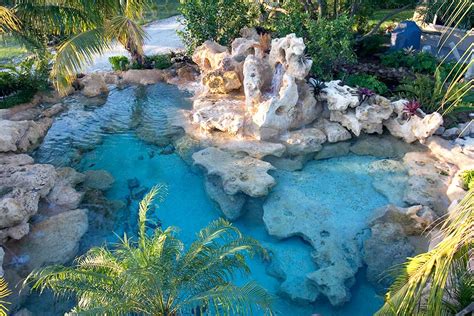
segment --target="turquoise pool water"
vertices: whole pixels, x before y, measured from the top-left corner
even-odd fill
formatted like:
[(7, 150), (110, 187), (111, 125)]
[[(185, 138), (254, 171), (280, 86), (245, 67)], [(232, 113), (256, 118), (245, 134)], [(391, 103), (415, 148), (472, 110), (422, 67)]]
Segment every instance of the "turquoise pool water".
[[(180, 237), (186, 243), (192, 242), (196, 232), (221, 215), (216, 205), (206, 196), (201, 171), (188, 165), (176, 154), (162, 149), (167, 147), (167, 137), (175, 132), (168, 122), (176, 109), (191, 107), (184, 94), (171, 85), (160, 84), (146, 87), (132, 87), (121, 90), (113, 89), (105, 105), (99, 106), (87, 106), (82, 99), (74, 98), (68, 99), (69, 110), (56, 119), (42, 146), (36, 153), (36, 160), (60, 166), (71, 165), (80, 171), (93, 170), (106, 170), (112, 174), (116, 181), (106, 195), (107, 199), (121, 201), (124, 207), (109, 216), (110, 224), (98, 225), (99, 217), (91, 213), (91, 228), (82, 240), (81, 251), (87, 250), (90, 246), (117, 240), (115, 234), (121, 235), (124, 231), (133, 232), (135, 228), (137, 201), (129, 199), (128, 179), (137, 179), (142, 187), (150, 188), (157, 183), (165, 183), (168, 188), (167, 199), (151, 214), (155, 219), (159, 219), (164, 227), (172, 225), (180, 228)], [(318, 199), (320, 203), (336, 211), (328, 219), (342, 239), (364, 229), (374, 209), (388, 203), (385, 197), (373, 189), (367, 168), (377, 158), (351, 155), (344, 157), (311, 162), (300, 172), (274, 171), (274, 175), (278, 183), (272, 194), (284, 194), (286, 186), (296, 187), (310, 198)], [(255, 259), (251, 262), (252, 274), (248, 277), (255, 280), (276, 296), (275, 308), (278, 315), (306, 315), (319, 314), (323, 316), (350, 315), (357, 316), (372, 315), (383, 302), (366, 281), (363, 269), (357, 274), (357, 284), (351, 289), (352, 300), (341, 308), (334, 308), (324, 299), (311, 304), (298, 304), (278, 295), (281, 281), (267, 273), (269, 263)], [(298, 236), (280, 241), (268, 235), (263, 222), (261, 205), (255, 203), (242, 218), (235, 222), (242, 232), (258, 239), (295, 270), (297, 278), (316, 269), (310, 255), (312, 248)], [(56, 314), (45, 304), (36, 304), (33, 297), (27, 305), (30, 311), (47, 314)]]

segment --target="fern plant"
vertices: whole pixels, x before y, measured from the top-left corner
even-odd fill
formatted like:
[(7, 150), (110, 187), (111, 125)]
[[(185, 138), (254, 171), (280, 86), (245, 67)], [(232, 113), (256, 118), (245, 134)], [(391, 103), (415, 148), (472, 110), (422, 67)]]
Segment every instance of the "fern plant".
[(52, 290), (57, 296), (77, 298), (77, 303), (72, 313), (98, 315), (153, 315), (168, 316), (197, 314), (248, 315), (259, 309), (265, 313), (271, 313), (272, 297), (261, 287), (253, 282), (238, 286), (230, 282), (237, 273), (251, 273), (247, 263), (247, 258), (256, 254), (266, 255), (265, 251), (256, 240), (242, 235), (239, 230), (230, 223), (222, 219), (216, 220), (197, 234), (196, 239), (187, 249), (177, 237), (176, 228), (170, 227), (164, 230), (156, 228), (152, 231), (148, 224), (147, 214), (155, 196), (163, 198), (163, 186), (153, 188), (140, 203), (138, 215), (138, 237), (136, 241), (125, 235), (117, 246), (112, 249), (101, 247), (91, 249), (83, 256), (77, 259), (72, 266), (56, 265), (33, 271), (24, 282), (42, 293), (46, 289)]
[(1, 316), (5, 316), (8, 314), (8, 310), (7, 305), (11, 304), (10, 303), (4, 299), (12, 294), (12, 293), (10, 289), (9, 290), (8, 285), (7, 283), (3, 277), (0, 277), (0, 314)]

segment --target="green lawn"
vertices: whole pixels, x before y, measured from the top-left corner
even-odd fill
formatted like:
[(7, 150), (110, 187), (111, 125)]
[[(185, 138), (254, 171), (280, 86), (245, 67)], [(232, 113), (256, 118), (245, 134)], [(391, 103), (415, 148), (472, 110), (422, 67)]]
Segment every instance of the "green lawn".
[(19, 57), (23, 54), (26, 53), (26, 49), (22, 46), (10, 38), (4, 38), (0, 37), (0, 63), (7, 62), (11, 60), (12, 58)]
[(143, 24), (177, 15), (179, 14), (178, 8), (180, 3), (179, 0), (154, 0), (152, 5), (150, 9), (145, 12), (143, 21), (142, 22)]
[[(413, 8), (412, 10), (405, 10), (394, 16), (393, 16), (382, 24), (381, 29), (381, 30), (385, 30), (388, 27), (397, 23), (404, 20), (408, 20), (412, 19), (414, 12)], [(369, 20), (369, 25), (374, 25), (376, 24), (383, 18), (393, 10), (380, 10), (375, 12)]]

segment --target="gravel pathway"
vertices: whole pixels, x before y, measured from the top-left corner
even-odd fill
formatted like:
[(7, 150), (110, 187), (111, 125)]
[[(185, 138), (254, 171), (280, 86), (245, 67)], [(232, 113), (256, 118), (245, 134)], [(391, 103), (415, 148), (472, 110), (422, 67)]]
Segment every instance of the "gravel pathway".
[[(144, 51), (146, 55), (169, 52), (171, 50), (183, 49), (184, 45), (180, 38), (177, 35), (176, 31), (182, 28), (182, 26), (178, 21), (179, 16), (175, 16), (169, 18), (150, 23), (144, 28), (147, 33), (148, 38), (145, 42)], [(113, 44), (111, 49), (100, 55), (95, 55), (93, 63), (85, 68), (85, 72), (107, 71), (111, 69), (108, 59), (110, 56), (123, 55), (129, 56), (126, 50), (119, 44)]]

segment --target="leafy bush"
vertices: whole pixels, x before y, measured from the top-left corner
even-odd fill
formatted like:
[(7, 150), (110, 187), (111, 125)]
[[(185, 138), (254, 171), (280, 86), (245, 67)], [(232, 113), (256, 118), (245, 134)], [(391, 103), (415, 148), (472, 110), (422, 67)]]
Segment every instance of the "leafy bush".
[(374, 91), (378, 94), (384, 95), (389, 91), (388, 87), (382, 82), (378, 80), (375, 76), (366, 74), (357, 74), (353, 75), (349, 75), (344, 81), (348, 86), (356, 87), (367, 88)]
[[(410, 79), (406, 80), (396, 88), (402, 98), (414, 99), (418, 100), (421, 104), (423, 111), (428, 113), (443, 110), (443, 114), (453, 114), (463, 112), (473, 112), (473, 105), (468, 103), (471, 96), (469, 93), (465, 93), (467, 87), (462, 83), (454, 83), (449, 90), (443, 83), (446, 77), (442, 74), (440, 70), (436, 70), (434, 77), (429, 76), (429, 75), (417, 74), (415, 79)], [(444, 108), (440, 108), (444, 99)]]
[(308, 52), (311, 56), (313, 60), (312, 71), (316, 76), (322, 79), (327, 80), (331, 79), (335, 70), (342, 64), (355, 62), (356, 58), (353, 49), (353, 35), (351, 31), (351, 19), (344, 15), (332, 20), (322, 19), (317, 21), (309, 20), (308, 35), (305, 39), (307, 46)]
[(170, 54), (155, 54), (157, 55), (146, 56), (145, 59), (145, 63), (146, 67), (158, 69), (164, 69), (168, 68), (172, 66), (172, 63)]
[(461, 177), (463, 184), (463, 188), (467, 190), (473, 189), (474, 187), (474, 169), (470, 169), (472, 170), (468, 170), (464, 171), (461, 175)]
[(438, 61), (435, 57), (428, 53), (422, 52), (414, 54), (408, 54), (403, 51), (395, 51), (381, 56), (381, 63), (388, 67), (392, 67), (396, 68), (400, 67), (404, 67), (408, 68), (417, 73), (435, 74), (434, 73), (438, 65)]
[(232, 40), (238, 36), (241, 29), (246, 26), (250, 26), (253, 15), (253, 8), (249, 1), (233, 0), (188, 0), (182, 1), (179, 10), (183, 17), (181, 22), (184, 26), (184, 30), (177, 32), (183, 40), (189, 53), (193, 52), (195, 48), (207, 40), (213, 40), (223, 45), (228, 45)]
[(109, 61), (114, 71), (126, 71), (129, 65), (129, 61), (127, 57), (125, 56), (111, 56), (113, 57), (109, 57)]
[(342, 64), (352, 63), (356, 60), (353, 48), (354, 43), (352, 29), (352, 25), (353, 21), (346, 15), (342, 15), (332, 20), (324, 18), (315, 20), (305, 9), (303, 2), (298, 0), (285, 0), (281, 7), (288, 13), (277, 15), (264, 26), (275, 31), (276, 35), (280, 37), (294, 32), (299, 37), (303, 37), (307, 48), (307, 52), (313, 60), (312, 73), (320, 79), (327, 80), (332, 79), (334, 71)]
[(25, 103), (31, 101), (36, 92), (46, 89), (48, 86), (48, 70), (44, 64), (38, 63), (33, 59), (28, 58), (17, 65), (6, 65), (0, 66), (0, 108), (9, 108), (19, 104)]
[(364, 39), (358, 43), (356, 49), (358, 56), (365, 57), (384, 52), (387, 50), (390, 40), (388, 36), (380, 34), (375, 34), (375, 35), (368, 37)]

